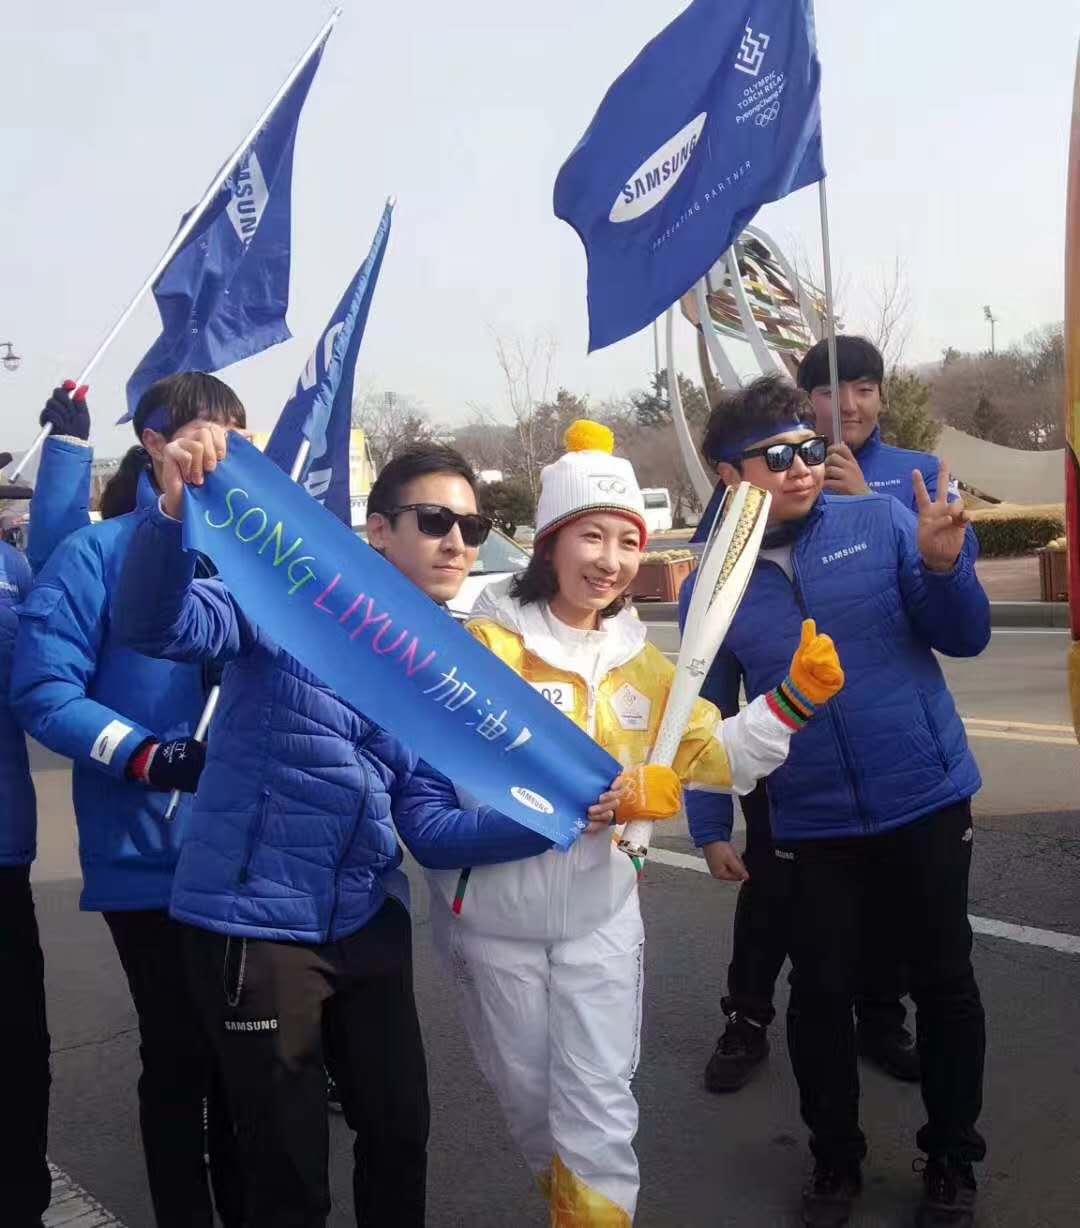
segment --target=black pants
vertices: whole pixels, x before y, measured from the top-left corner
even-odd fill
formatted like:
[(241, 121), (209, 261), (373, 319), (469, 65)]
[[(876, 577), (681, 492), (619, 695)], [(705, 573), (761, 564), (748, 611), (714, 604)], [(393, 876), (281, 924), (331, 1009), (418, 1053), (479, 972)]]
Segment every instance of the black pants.
[(917, 1037), (927, 1122), (917, 1133), (918, 1147), (932, 1156), (971, 1162), (983, 1159), (985, 1144), (975, 1127), (981, 1110), (986, 1021), (971, 963), (972, 933), (966, 912), (973, 835), (969, 802), (945, 808), (901, 829), (863, 838), (808, 841), (783, 846), (792, 854), (792, 990), (788, 1014), (789, 1049), (800, 1092), (802, 1117), (811, 1131), (814, 1156), (834, 1164), (855, 1161), (865, 1156), (866, 1142), (859, 1126), (859, 1087), (852, 1009), (871, 901), (887, 906), (910, 978), (910, 991), (917, 1008)]
[(47, 1128), (50, 1085), (50, 1037), (47, 1029), (43, 961), (29, 879), (29, 866), (0, 867), (0, 984), (3, 988), (3, 1004), (0, 1008), (0, 1096), (6, 1128), (0, 1148), (0, 1219), (11, 1228), (37, 1228), (50, 1201), (50, 1177), (46, 1159)]
[(161, 911), (113, 911), (104, 914), (125, 972), (139, 1021), (141, 1070), (138, 1087), (141, 1132), (151, 1198), (158, 1228), (214, 1228), (214, 1204), (225, 1228), (240, 1228), (244, 1223), (238, 1145), (217, 1063), (188, 982), (184, 957), (183, 928)]
[[(748, 831), (744, 859), (750, 878), (739, 889), (734, 920), (732, 959), (728, 971), (728, 993), (721, 1003), (725, 1015), (739, 1014), (767, 1027), (775, 1016), (773, 1001), (776, 981), (790, 950), (793, 863), (782, 849), (778, 856), (772, 837), (767, 796), (761, 784), (742, 803)], [(906, 990), (901, 957), (891, 940), (892, 928), (882, 915), (869, 919), (875, 940), (864, 944), (855, 1009), (861, 1028), (877, 1033), (894, 1033), (904, 1026), (907, 1013), (901, 1000)]]
[(338, 942), (322, 945), (231, 938), (191, 927), (187, 931), (187, 950), (193, 986), (222, 1063), (243, 1152), (250, 1222), (258, 1228), (323, 1228), (330, 1210), (326, 1068), (336, 1080), (346, 1121), (354, 1133), (354, 1191), (356, 1223), (364, 1228), (423, 1228), (425, 1212), (429, 1108), (425, 1059), (413, 993), (410, 918), (402, 905), (390, 899), (364, 928)]

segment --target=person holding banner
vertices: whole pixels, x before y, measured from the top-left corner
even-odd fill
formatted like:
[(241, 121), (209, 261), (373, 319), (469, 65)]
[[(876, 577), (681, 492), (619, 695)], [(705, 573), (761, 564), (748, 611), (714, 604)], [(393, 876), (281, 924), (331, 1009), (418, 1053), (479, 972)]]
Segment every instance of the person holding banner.
[[(89, 418), (84, 399), (61, 387), (46, 409), (56, 433), (47, 441), (35, 493), (32, 542), (41, 571), (22, 605), (12, 676), (12, 706), (21, 725), (44, 745), (74, 760), (73, 794), (83, 875), (82, 910), (103, 912), (126, 975), (139, 1021), (142, 1070), (139, 1082), (140, 1123), (151, 1196), (158, 1228), (212, 1228), (215, 1207), (227, 1228), (244, 1225), (234, 1132), (211, 1048), (186, 981), (178, 927), (166, 914), (178, 855), (189, 826), (190, 800), (183, 802), (173, 823), (163, 820), (172, 789), (194, 793), (206, 750), (191, 738), (206, 694), (203, 666), (158, 661), (131, 651), (116, 637), (114, 600), (120, 567), (138, 518), (122, 513), (157, 500), (165, 445), (212, 420), (230, 428), (245, 426), (244, 408), (229, 388), (212, 376), (194, 373), (161, 379), (143, 395), (133, 419), (140, 446), (131, 451), (107, 489), (105, 502), (115, 515), (99, 524), (76, 527), (86, 512)], [(209, 1186), (205, 1162), (204, 1101), (208, 1107)]]
[[(184, 926), (188, 966), (202, 1014), (220, 1057), (237, 1121), (245, 1167), (250, 1221), (260, 1228), (317, 1228), (330, 1213), (325, 1065), (337, 1084), (346, 1120), (356, 1135), (353, 1188), (357, 1224), (420, 1228), (425, 1219), (426, 1150), (429, 1112), (425, 1059), (413, 993), (408, 889), (395, 830), (423, 866), (455, 869), (534, 856), (552, 843), (488, 806), (461, 806), (449, 781), (335, 693), (267, 636), (218, 580), (195, 580), (193, 556), (182, 547), (186, 484), (198, 487), (227, 453), (226, 431), (210, 425), (196, 436), (173, 441), (166, 449), (162, 499), (142, 512), (123, 571), (116, 619), (119, 633), (134, 649), (174, 660), (223, 662), (222, 692), (189, 833), (177, 869), (170, 911)], [(413, 450), (387, 465), (370, 495), (372, 540), (431, 600), (442, 604), (457, 593), (491, 524), (477, 509), (475, 477), (453, 450), (430, 446)], [(607, 792), (594, 807), (607, 813), (615, 797)]]
[[(974, 657), (990, 640), (989, 606), (965, 545), (967, 516), (961, 504), (947, 502), (948, 472), (940, 465), (936, 498), (930, 498), (919, 470), (912, 477), (919, 518), (891, 497), (822, 495), (828, 441), (815, 431), (809, 398), (778, 376), (769, 376), (722, 400), (710, 418), (704, 447), (727, 486), (748, 480), (772, 493), (769, 528), (746, 594), (701, 691), (725, 710), (736, 706), (741, 681), (751, 701), (774, 685), (807, 616), (826, 621), (844, 657), (849, 685), (766, 782), (776, 857), (790, 869), (792, 987), (787, 1019), (789, 1047), (816, 1166), (803, 1197), (803, 1223), (828, 1228), (846, 1223), (859, 1190), (866, 1143), (858, 1121), (859, 1090), (852, 1006), (858, 984), (863, 936), (882, 915), (889, 917), (916, 1005), (922, 1090), (928, 1119), (916, 1139), (927, 1156), (919, 1228), (963, 1228), (972, 1224), (976, 1187), (972, 1166), (986, 1151), (976, 1125), (981, 1109), (986, 1020), (972, 969), (967, 894), (973, 839), (970, 799), (982, 783), (934, 651)], [(690, 794), (687, 805), (692, 835), (718, 879), (740, 878), (730, 843), (731, 810), (722, 798)], [(680, 596), (685, 609), (692, 591), (692, 576)]]
[[(639, 1054), (644, 936), (634, 863), (609, 839), (586, 838), (569, 849), (502, 866), (433, 874), (432, 918), (436, 942), (454, 976), (475, 1057), (499, 1098), (512, 1133), (550, 1204), (551, 1223), (562, 1228), (611, 1228), (632, 1223), (638, 1195), (638, 1168), (633, 1146), (639, 1112), (630, 1087)], [(791, 736), (813, 712), (808, 693), (822, 703), (843, 684), (832, 642), (808, 629), (784, 684), (723, 725), (711, 704), (697, 702), (672, 768), (643, 768), (659, 726), (675, 669), (646, 638), (646, 630), (627, 606), (626, 590), (636, 575), (646, 537), (643, 498), (630, 462), (612, 455), (613, 435), (600, 424), (579, 420), (566, 433), (567, 453), (542, 471), (535, 551), (521, 576), (484, 589), (468, 629), (491, 650), (625, 766), (622, 799), (608, 812), (612, 821), (673, 815), (682, 789), (744, 791), (785, 760)]]

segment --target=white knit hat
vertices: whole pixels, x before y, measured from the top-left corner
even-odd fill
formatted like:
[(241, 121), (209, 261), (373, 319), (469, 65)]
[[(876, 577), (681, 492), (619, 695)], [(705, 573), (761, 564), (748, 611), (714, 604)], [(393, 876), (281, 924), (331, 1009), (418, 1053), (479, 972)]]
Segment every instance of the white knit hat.
[(536, 514), (536, 536), (537, 540), (589, 511), (601, 511), (625, 515), (638, 526), (641, 536), (641, 546), (645, 545), (647, 534), (644, 516), (644, 500), (632, 466), (628, 460), (612, 455), (615, 437), (605, 425), (586, 419), (573, 421), (564, 436), (565, 454), (541, 471), (541, 491)]

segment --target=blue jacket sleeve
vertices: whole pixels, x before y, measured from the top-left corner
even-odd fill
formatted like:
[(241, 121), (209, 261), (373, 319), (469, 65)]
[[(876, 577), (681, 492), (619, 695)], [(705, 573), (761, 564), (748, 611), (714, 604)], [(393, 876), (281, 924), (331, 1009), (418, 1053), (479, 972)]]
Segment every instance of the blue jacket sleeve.
[(924, 566), (917, 547), (917, 519), (894, 499), (889, 503), (898, 550), (898, 574), (902, 600), (911, 624), (929, 646), (949, 656), (970, 657), (980, 654), (989, 643), (991, 631), (989, 601), (976, 575), (977, 544), (970, 529), (965, 536), (965, 544), (952, 570), (947, 573), (931, 572)]
[(15, 716), (25, 730), (55, 752), (96, 767), (110, 775), (123, 778), (130, 755), (155, 732), (87, 695), (95, 671), (107, 620), (108, 597), (104, 580), (102, 559), (91, 533), (79, 533), (60, 545), (18, 611), (20, 624), (12, 669), (11, 700)]
[(90, 523), (89, 497), (93, 449), (79, 440), (51, 436), (45, 441), (29, 511), (30, 516), (27, 549), (30, 566), (35, 574), (42, 569), (58, 545), (74, 532)]
[[(730, 841), (734, 817), (734, 806), (731, 794), (703, 790), (687, 789), (684, 793), (684, 804), (691, 836), (697, 848), (716, 841)], [(725, 718), (738, 712), (739, 690), (742, 670), (734, 655), (721, 646), (702, 685), (701, 696), (714, 704)]]
[(393, 814), (398, 833), (408, 849), (421, 865), (433, 869), (453, 869), (515, 861), (540, 854), (552, 847), (551, 841), (521, 825), (489, 806), (462, 808), (452, 782), (421, 759), (413, 771), (396, 790), (393, 799)]
[(156, 504), (143, 510), (129, 548), (113, 599), (111, 614), (116, 633), (123, 644), (145, 655), (179, 662), (223, 664), (251, 650), (256, 633), (220, 580), (195, 580), (196, 555), (182, 548), (182, 524), (164, 515)]

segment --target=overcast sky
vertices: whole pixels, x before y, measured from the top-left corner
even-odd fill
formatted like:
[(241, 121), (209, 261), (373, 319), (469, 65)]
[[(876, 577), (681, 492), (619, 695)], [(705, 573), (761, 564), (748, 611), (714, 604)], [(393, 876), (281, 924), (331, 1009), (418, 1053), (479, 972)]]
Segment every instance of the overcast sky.
[[(611, 81), (682, 5), (678, 0), (481, 0), (348, 1), (309, 96), (298, 138), (294, 177), (291, 341), (226, 371), (258, 428), (270, 427), (338, 297), (367, 249), (386, 194), (398, 195), (394, 229), (360, 359), (359, 384), (413, 395), (441, 422), (463, 421), (470, 405), (504, 408), (491, 336), (552, 334), (558, 342), (554, 381), (601, 399), (644, 384), (653, 359), (649, 332), (586, 358), (585, 259), (575, 234), (551, 214), (553, 179)], [(17, 450), (34, 436), (39, 407), (56, 380), (79, 369), (156, 260), (178, 222), (260, 111), (332, 7), (321, 0), (97, 0), (5, 0), (0, 31), (0, 208), (0, 341), (12, 339), (24, 361), (15, 375), (0, 370), (1, 449)], [(817, 0), (817, 30), (824, 77), (822, 108), (834, 251), (847, 324), (865, 327), (874, 289), (900, 258), (913, 297), (908, 361), (932, 361), (947, 344), (970, 350), (988, 345), (985, 302), (999, 315), (999, 347), (1063, 315), (1063, 224), (1067, 139), (1080, 10), (1069, 0), (907, 0), (902, 4)], [(133, 437), (108, 425), (122, 412), (124, 381), (158, 330), (156, 311), (148, 298), (95, 373), (91, 398), (100, 455), (118, 454)], [(805, 260), (819, 261), (816, 188), (761, 211), (759, 222)]]

